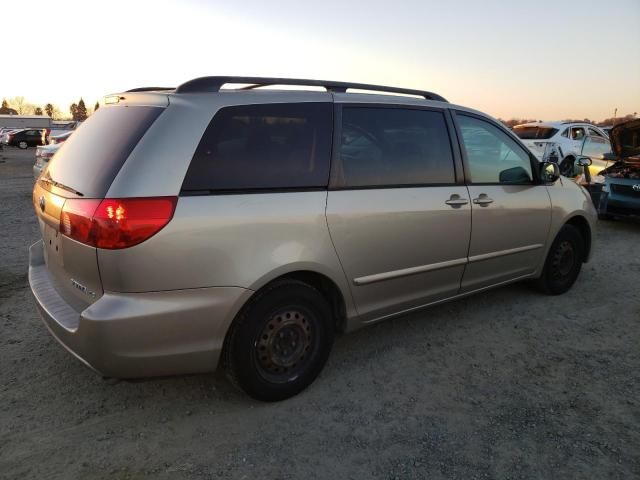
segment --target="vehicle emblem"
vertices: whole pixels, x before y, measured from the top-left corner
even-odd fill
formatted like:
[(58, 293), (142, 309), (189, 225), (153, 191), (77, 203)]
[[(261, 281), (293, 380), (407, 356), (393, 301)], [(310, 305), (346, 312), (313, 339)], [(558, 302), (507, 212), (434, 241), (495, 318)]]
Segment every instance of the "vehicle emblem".
[(71, 277), (70, 281), (72, 286), (76, 289), (85, 294), (95, 297), (96, 293), (92, 291), (88, 289), (88, 288), (77, 281)]
[(46, 211), (45, 210), (45, 200), (44, 196), (40, 196), (39, 199), (39, 206), (42, 212)]
[(632, 187), (634, 191), (639, 192), (640, 192), (640, 184), (634, 184), (636, 185), (632, 185), (634, 186)]

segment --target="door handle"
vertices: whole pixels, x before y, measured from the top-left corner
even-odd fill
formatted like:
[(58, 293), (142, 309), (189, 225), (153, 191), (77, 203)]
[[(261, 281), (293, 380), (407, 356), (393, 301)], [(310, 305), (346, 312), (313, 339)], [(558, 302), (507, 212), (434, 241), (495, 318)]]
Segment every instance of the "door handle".
[(469, 201), (465, 198), (460, 197), (460, 195), (456, 194), (452, 194), (450, 198), (444, 202), (448, 205), (449, 205), (454, 208), (458, 208), (469, 203)]
[(482, 193), (477, 198), (473, 199), (473, 203), (485, 207), (492, 203), (493, 203), (494, 200), (488, 197), (486, 194)]

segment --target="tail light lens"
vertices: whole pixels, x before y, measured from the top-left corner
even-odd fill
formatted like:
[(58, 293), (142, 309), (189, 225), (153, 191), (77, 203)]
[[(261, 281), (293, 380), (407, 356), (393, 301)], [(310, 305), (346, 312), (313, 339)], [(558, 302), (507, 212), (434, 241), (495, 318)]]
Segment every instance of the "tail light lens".
[(60, 222), (60, 229), (61, 233), (80, 242), (99, 248), (108, 249), (123, 249), (142, 243), (160, 231), (163, 227), (167, 225), (173, 216), (177, 201), (177, 197), (155, 197), (149, 198), (108, 199), (101, 200), (93, 199), (70, 199), (66, 200), (61, 213)]

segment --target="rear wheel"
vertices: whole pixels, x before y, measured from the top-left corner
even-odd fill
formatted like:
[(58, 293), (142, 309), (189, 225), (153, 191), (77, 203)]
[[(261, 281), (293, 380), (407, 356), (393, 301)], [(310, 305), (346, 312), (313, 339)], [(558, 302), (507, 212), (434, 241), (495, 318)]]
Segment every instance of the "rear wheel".
[(21, 149), (27, 149), (28, 147), (28, 143), (25, 141), (21, 141), (18, 143), (18, 147)]
[(266, 401), (282, 400), (295, 395), (311, 384), (321, 371), (328, 357), (333, 341), (334, 331), (330, 307), (320, 292), (307, 284), (296, 280), (282, 280), (273, 283), (255, 295), (243, 309), (232, 325), (225, 341), (223, 352), (223, 366), (226, 374), (233, 383), (255, 399)]
[(579, 231), (571, 225), (564, 225), (560, 230), (551, 247), (548, 254), (541, 277), (536, 282), (537, 286), (544, 292), (551, 295), (563, 294), (569, 290), (575, 282), (580, 271), (584, 259), (585, 249), (585, 242)]
[(561, 175), (568, 177), (572, 177), (574, 173), (575, 163), (575, 157), (567, 157), (563, 159), (559, 166), (560, 171)]

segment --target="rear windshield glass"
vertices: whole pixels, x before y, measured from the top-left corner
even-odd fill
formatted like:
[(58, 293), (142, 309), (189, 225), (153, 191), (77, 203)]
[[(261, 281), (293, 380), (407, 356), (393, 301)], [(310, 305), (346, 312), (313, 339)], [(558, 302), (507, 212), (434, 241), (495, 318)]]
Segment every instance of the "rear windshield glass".
[(521, 127), (514, 127), (513, 131), (519, 138), (524, 139), (548, 139), (554, 136), (558, 131), (558, 129), (548, 127), (526, 126)]
[(103, 198), (121, 167), (144, 134), (164, 109), (160, 107), (142, 106), (119, 106), (101, 108), (80, 126), (65, 142), (49, 165), (45, 176), (57, 183), (74, 190), (89, 198)]

